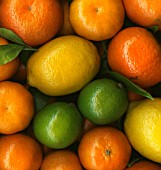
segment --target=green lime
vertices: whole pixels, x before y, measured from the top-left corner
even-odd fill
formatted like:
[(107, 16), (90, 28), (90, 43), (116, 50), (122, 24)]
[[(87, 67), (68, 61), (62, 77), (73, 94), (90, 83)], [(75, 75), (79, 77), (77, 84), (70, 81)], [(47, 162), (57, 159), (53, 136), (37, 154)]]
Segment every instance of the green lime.
[(34, 118), (33, 123), (33, 127), (35, 135), (39, 142), (51, 148), (59, 149), (64, 148), (70, 145), (77, 140), (82, 130), (83, 123), (83, 119), (81, 115), (76, 107), (73, 103), (60, 102), (56, 102), (46, 106), (40, 111), (38, 112)]
[(84, 117), (88, 119), (95, 124), (97, 124), (102, 125), (111, 123), (115, 121), (121, 117), (125, 112), (128, 106), (128, 101), (127, 92), (125, 88), (123, 88), (122, 84), (110, 79), (98, 79), (91, 82), (82, 89), (78, 97), (78, 106), (80, 110)]

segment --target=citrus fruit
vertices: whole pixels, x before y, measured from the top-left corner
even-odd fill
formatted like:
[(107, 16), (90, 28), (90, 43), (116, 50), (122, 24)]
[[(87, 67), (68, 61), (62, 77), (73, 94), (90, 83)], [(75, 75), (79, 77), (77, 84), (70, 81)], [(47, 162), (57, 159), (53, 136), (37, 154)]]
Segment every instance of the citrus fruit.
[(113, 80), (109, 79), (96, 79), (98, 80), (94, 80), (88, 84), (81, 90), (77, 100), (79, 110), (80, 110), (84, 117), (88, 119), (95, 124), (100, 124), (100, 125), (104, 124), (108, 124), (113, 122), (120, 118), (125, 112), (128, 106), (128, 101), (127, 94), (126, 90), (122, 87), (121, 83), (119, 83)]
[(28, 126), (32, 119), (34, 114), (34, 109), (35, 105), (34, 104), (34, 100), (32, 95), (24, 86), (19, 83), (8, 81), (3, 81), (1, 82), (0, 83), (0, 129), (0, 133), (5, 134), (10, 134), (18, 132), (23, 130)]
[(54, 149), (51, 148), (45, 145), (42, 146), (44, 156), (45, 156), (54, 150)]
[(64, 148), (68, 146), (74, 142), (77, 139), (81, 132), (82, 128), (83, 120), (81, 115), (78, 111), (74, 104), (70, 103), (62, 102), (56, 102), (46, 106), (41, 110), (37, 113), (33, 121), (33, 127), (36, 138), (43, 144), (51, 148), (58, 149)]
[(90, 81), (94, 78), (98, 71), (100, 66), (100, 57), (97, 51), (97, 49), (92, 42), (80, 37), (72, 35), (69, 35), (56, 38), (42, 46), (30, 57), (27, 63), (27, 79), (29, 85), (35, 87), (45, 94), (53, 96), (59, 96), (68, 94), (73, 93), (79, 90)]
[(4, 0), (6, 1), (1, 1), (0, 6), (0, 19), (1, 17), (0, 27), (3, 27), (11, 30), (21, 37), (26, 44), (32, 46), (37, 46), (43, 44), (48, 41), (54, 37), (61, 27), (63, 22), (63, 15), (62, 8), (59, 1), (57, 0), (48, 0), (44, 1), (34, 0), (35, 1), (29, 0), (23, 0), (20, 4), (20, 0)]
[(132, 0), (134, 1), (128, 0), (123, 0), (123, 2), (125, 9), (127, 15), (130, 20), (141, 26), (148, 27), (155, 26), (159, 26), (159, 29), (161, 29), (161, 12), (160, 8), (161, 4), (161, 0), (155, 0), (155, 4), (153, 1), (149, 0)]
[(42, 163), (41, 170), (82, 170), (80, 162), (78, 157), (75, 153), (71, 151), (66, 149), (67, 150), (63, 149), (65, 150), (58, 150), (54, 151), (46, 156), (43, 161)]
[(107, 52), (107, 57), (109, 65), (113, 71), (117, 72), (121, 74), (140, 86), (143, 87), (150, 87), (160, 82), (161, 80), (161, 50), (159, 44), (154, 37), (152, 33), (143, 28), (139, 27), (129, 27), (125, 29), (124, 29), (117, 34), (111, 41), (108, 47)]
[[(5, 64), (1, 65), (0, 66), (0, 81), (2, 81), (10, 79), (16, 72), (18, 68), (19, 63), (19, 59), (18, 57), (13, 60)], [(8, 43), (9, 42), (5, 39), (1, 37), (0, 38), (0, 45), (7, 45)]]
[(92, 122), (85, 118), (84, 120), (84, 124), (82, 132), (82, 134), (86, 133), (86, 132), (95, 127), (96, 127), (96, 125), (92, 123)]
[(145, 97), (132, 91), (128, 91), (128, 97), (129, 101), (135, 101), (145, 99)]
[(70, 7), (70, 22), (74, 30), (77, 34), (90, 40), (99, 41), (108, 39), (112, 37), (121, 29), (124, 22), (124, 9), (123, 4), (121, 0), (105, 0), (107, 1), (101, 0), (75, 0), (71, 2)]
[(37, 141), (34, 139), (30, 137), (20, 133), (19, 134), (5, 135), (0, 137), (0, 169), (3, 170), (37, 170), (40, 168), (42, 161), (43, 157), (41, 148)]
[(10, 43), (5, 39), (6, 38), (1, 37), (0, 38), (0, 45), (6, 45)]
[(16, 72), (13, 77), (13, 79), (19, 82), (26, 82), (27, 76), (26, 67), (20, 60), (17, 71)]
[(59, 36), (66, 35), (70, 35), (75, 34), (71, 25), (69, 19), (70, 6), (68, 2), (68, 0), (60, 0), (60, 2), (62, 6), (64, 16), (63, 23), (63, 24), (59, 32), (58, 33)]
[(131, 146), (128, 140), (123, 132), (115, 128), (102, 126), (103, 127), (97, 127), (90, 130), (86, 133), (84, 135), (82, 138), (78, 147), (78, 153), (81, 163), (84, 167), (85, 169), (92, 170), (122, 170), (126, 167), (131, 155)]
[(137, 151), (144, 157), (156, 162), (161, 163), (161, 138), (160, 134), (161, 128), (160, 123), (161, 125), (161, 98), (154, 98), (154, 100), (146, 99), (139, 101), (130, 103), (129, 107), (130, 107), (125, 118), (124, 125), (125, 132), (130, 142), (136, 151)]
[(161, 166), (158, 164), (148, 160), (143, 160), (139, 161), (135, 163), (130, 167), (125, 169), (126, 170), (161, 170)]

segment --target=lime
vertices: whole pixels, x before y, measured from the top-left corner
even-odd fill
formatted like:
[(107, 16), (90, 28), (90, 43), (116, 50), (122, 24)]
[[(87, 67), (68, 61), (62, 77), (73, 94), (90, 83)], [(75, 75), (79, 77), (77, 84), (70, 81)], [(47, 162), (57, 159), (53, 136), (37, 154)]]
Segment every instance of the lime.
[(84, 117), (88, 119), (92, 122), (96, 124), (100, 124), (100, 125), (112, 123), (121, 117), (127, 109), (128, 103), (127, 91), (123, 88), (122, 84), (110, 79), (98, 79), (91, 82), (82, 89), (78, 97), (78, 106), (80, 110)]
[(75, 105), (76, 104), (71, 103), (61, 102), (56, 102), (46, 106), (36, 114), (33, 121), (33, 125), (34, 133), (39, 142), (51, 148), (59, 149), (64, 148), (72, 144), (79, 136), (82, 130), (83, 120), (82, 116), (81, 115)]

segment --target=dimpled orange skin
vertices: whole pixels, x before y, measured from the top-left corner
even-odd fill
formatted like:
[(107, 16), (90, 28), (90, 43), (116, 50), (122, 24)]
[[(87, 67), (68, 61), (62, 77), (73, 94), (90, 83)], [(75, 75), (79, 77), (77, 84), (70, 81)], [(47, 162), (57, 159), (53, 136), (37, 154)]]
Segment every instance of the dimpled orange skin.
[(151, 0), (123, 0), (124, 5), (127, 16), (134, 22), (141, 26), (147, 27), (154, 26), (159, 26), (159, 30), (161, 30), (161, 0), (155, 0), (155, 2)]
[(158, 43), (150, 32), (143, 28), (139, 27), (130, 27), (121, 31), (113, 38), (108, 47), (107, 52), (107, 58), (109, 65), (113, 71), (117, 72), (128, 78), (135, 83), (141, 86), (142, 87), (150, 87), (160, 82), (161, 80), (161, 51), (160, 47)]
[(145, 99), (145, 97), (136, 93), (132, 91), (128, 91), (128, 97), (129, 101), (136, 101), (140, 100)]
[(28, 126), (34, 115), (34, 100), (32, 94), (22, 85), (18, 83), (9, 81), (4, 81), (0, 82), (0, 128), (0, 133), (5, 134), (12, 134), (23, 130)]
[(63, 23), (63, 24), (59, 32), (58, 31), (58, 36), (66, 35), (70, 35), (75, 34), (69, 20), (70, 5), (68, 2), (68, 0), (60, 0), (60, 2), (62, 6), (64, 16)]
[(43, 44), (48, 41), (54, 37), (61, 27), (63, 20), (63, 14), (61, 6), (59, 1), (57, 0), (47, 0), (43, 1), (37, 0), (24, 0), (20, 2), (19, 0), (2, 0), (0, 4), (0, 27), (3, 27), (11, 30), (21, 37), (27, 45), (33, 46), (37, 46)]
[(26, 67), (20, 60), (19, 65), (17, 71), (14, 76), (14, 78), (13, 76), (14, 80), (18, 81), (19, 82), (25, 82), (27, 78), (27, 74)]
[(44, 159), (42, 163), (41, 170), (82, 170), (82, 168), (78, 157), (74, 152), (67, 150), (63, 149), (65, 150), (60, 150), (54, 151), (48, 154)]
[(70, 7), (70, 22), (75, 32), (79, 35), (85, 38), (90, 40), (99, 41), (111, 38), (112, 37), (120, 30), (123, 24), (124, 20), (124, 16), (125, 14), (123, 4), (121, 0), (92, 0), (75, 0), (71, 2)]
[(128, 140), (122, 131), (117, 130), (116, 128), (110, 127), (96, 127), (86, 133), (85, 133), (80, 142), (78, 149), (78, 153), (81, 163), (86, 170), (122, 170), (126, 167), (131, 155), (131, 146)]
[(3, 170), (37, 170), (40, 168), (42, 161), (42, 150), (40, 146), (37, 141), (30, 137), (20, 133), (18, 134), (6, 135), (1, 137), (0, 140), (0, 169)]
[(141, 161), (134, 163), (131, 167), (124, 169), (127, 170), (161, 170), (161, 166), (158, 164), (157, 163), (145, 160), (141, 160)]
[[(19, 59), (17, 56), (17, 58), (5, 64), (1, 65), (0, 66), (0, 81), (3, 81), (8, 79), (12, 77), (16, 72), (18, 68), (19, 63)], [(5, 39), (1, 37), (0, 38), (0, 45), (7, 45), (8, 43), (9, 42)]]

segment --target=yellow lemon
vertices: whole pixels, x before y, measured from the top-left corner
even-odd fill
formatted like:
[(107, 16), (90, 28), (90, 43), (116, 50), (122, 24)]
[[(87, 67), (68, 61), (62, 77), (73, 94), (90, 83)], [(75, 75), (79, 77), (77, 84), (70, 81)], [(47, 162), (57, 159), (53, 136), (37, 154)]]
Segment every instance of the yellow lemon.
[(96, 46), (90, 41), (75, 35), (68, 35), (60, 37), (54, 39), (40, 47), (29, 59), (27, 63), (27, 79), (29, 85), (35, 87), (45, 94), (53, 96), (58, 96), (70, 94), (75, 92), (79, 90), (83, 87), (90, 81), (93, 79), (99, 70), (100, 66), (100, 57), (97, 50)]
[(151, 160), (156, 162), (161, 163), (161, 112), (161, 98), (154, 98), (154, 100), (147, 99), (141, 100), (141, 101), (134, 104), (132, 102), (132, 105), (128, 111), (126, 117), (125, 116), (124, 126), (125, 132), (129, 140), (136, 151), (137, 151), (143, 156)]

